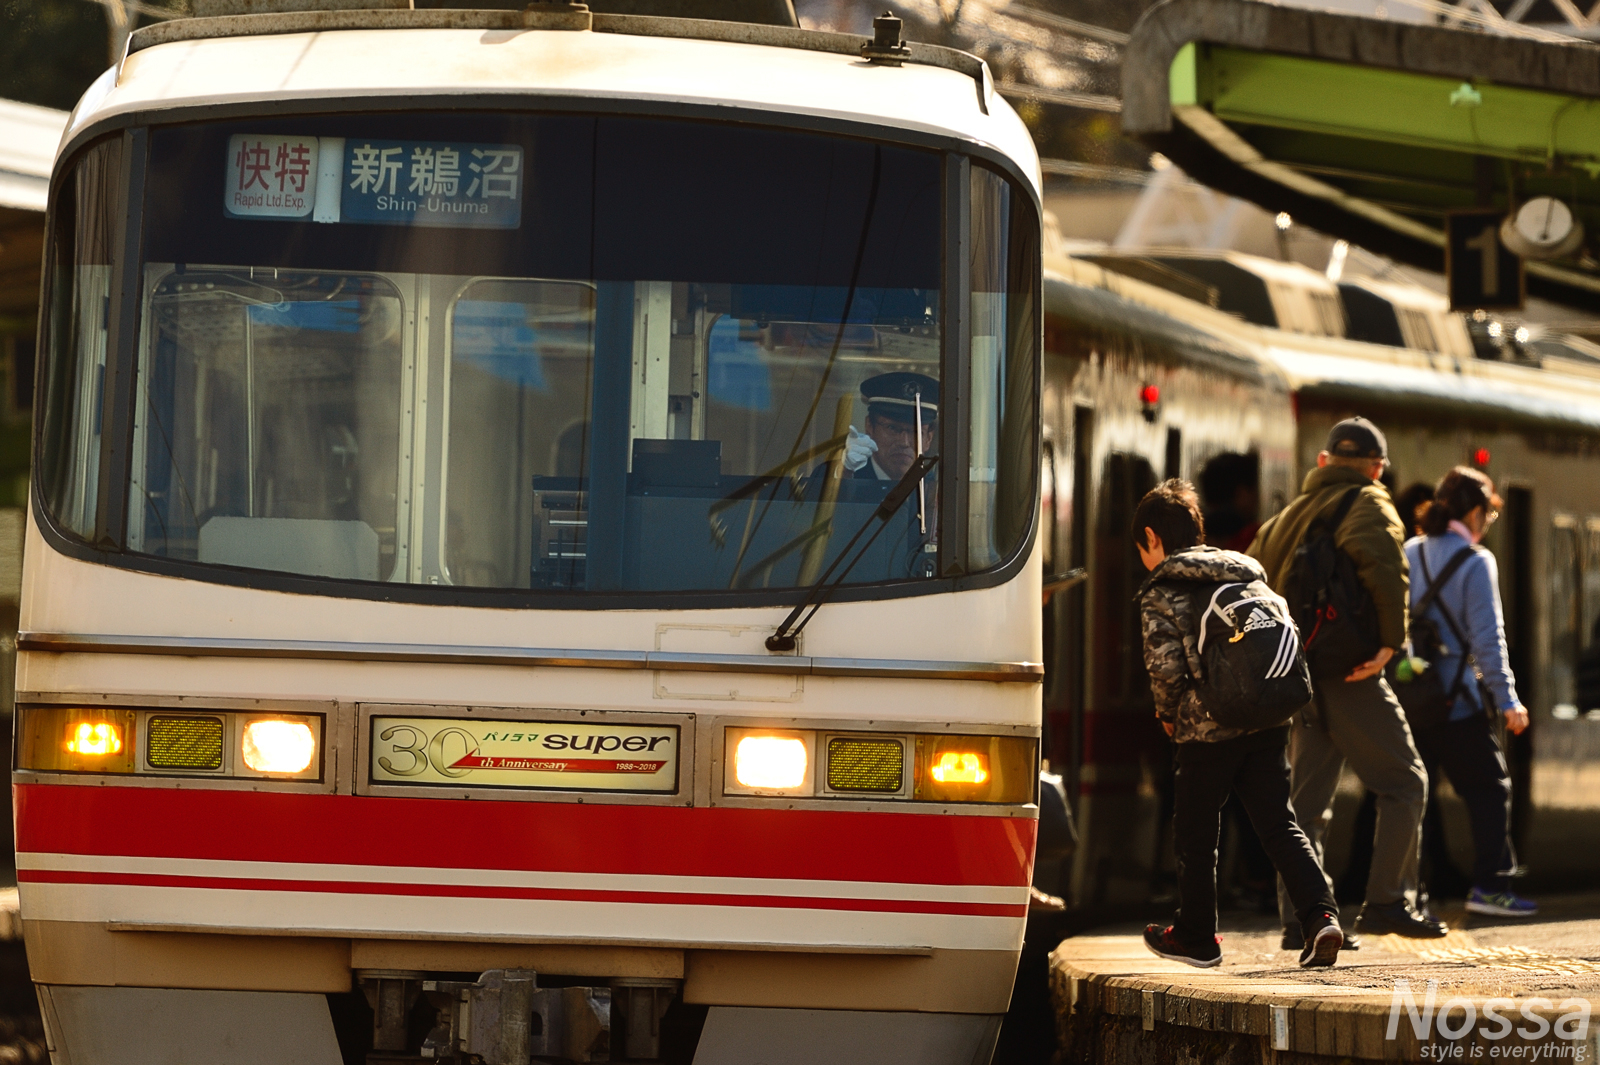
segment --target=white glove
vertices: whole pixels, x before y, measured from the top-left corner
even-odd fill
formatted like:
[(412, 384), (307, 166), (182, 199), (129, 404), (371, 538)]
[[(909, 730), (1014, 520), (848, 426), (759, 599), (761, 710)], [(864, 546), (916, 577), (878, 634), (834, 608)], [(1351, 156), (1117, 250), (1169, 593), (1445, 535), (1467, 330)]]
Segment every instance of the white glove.
[(859, 470), (867, 464), (871, 456), (878, 451), (878, 444), (869, 436), (860, 432), (852, 425), (848, 427), (844, 461), (845, 469), (852, 472)]

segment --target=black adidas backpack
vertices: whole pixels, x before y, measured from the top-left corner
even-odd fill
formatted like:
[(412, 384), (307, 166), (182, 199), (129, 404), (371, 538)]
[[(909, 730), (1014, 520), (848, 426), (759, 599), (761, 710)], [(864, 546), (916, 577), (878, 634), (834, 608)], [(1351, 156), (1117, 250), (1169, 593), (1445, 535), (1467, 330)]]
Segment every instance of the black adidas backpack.
[(1197, 650), (1205, 673), (1195, 684), (1196, 693), (1208, 715), (1222, 726), (1248, 730), (1264, 729), (1280, 725), (1312, 700), (1310, 675), (1297, 631), (1285, 602), (1262, 581), (1219, 583), (1211, 592), (1199, 617)]

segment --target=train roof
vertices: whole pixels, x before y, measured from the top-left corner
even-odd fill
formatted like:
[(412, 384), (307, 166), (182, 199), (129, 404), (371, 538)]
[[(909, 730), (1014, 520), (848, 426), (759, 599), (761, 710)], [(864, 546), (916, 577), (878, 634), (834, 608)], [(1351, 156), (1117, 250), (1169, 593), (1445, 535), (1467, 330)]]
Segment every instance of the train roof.
[(1094, 262), (1075, 258), (1046, 256), (1045, 312), (1102, 329), (1121, 330), (1171, 346), (1183, 357), (1241, 376), (1249, 376), (1300, 393), (1358, 406), (1364, 402), (1492, 419), (1525, 427), (1600, 432), (1600, 362), (1567, 357), (1532, 365), (1453, 355), (1326, 336), (1304, 335), (1259, 325)]
[(912, 42), (897, 64), (863, 58), (867, 37), (771, 25), (589, 12), (583, 4), (535, 4), (527, 11), (401, 10), (312, 11), (169, 20), (134, 32), (124, 61), (97, 81), (73, 114), (68, 142), (94, 124), (155, 118), (160, 110), (242, 114), (266, 105), (303, 106), (310, 110), (454, 106), (500, 107), (514, 98), (608, 111), (639, 100), (652, 109), (703, 114), (734, 109), (892, 128), (912, 135), (969, 142), (1005, 157), (1039, 190), (1038, 156), (1027, 128), (995, 90), (989, 69), (978, 57), (951, 49)]

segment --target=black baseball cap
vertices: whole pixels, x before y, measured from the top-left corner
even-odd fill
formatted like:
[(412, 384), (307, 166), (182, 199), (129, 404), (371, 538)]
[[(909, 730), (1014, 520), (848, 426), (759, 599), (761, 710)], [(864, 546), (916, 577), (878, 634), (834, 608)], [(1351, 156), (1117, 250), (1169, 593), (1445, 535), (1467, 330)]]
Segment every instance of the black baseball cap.
[(1385, 436), (1375, 425), (1363, 417), (1357, 416), (1339, 422), (1331, 429), (1324, 450), (1335, 456), (1353, 458), (1381, 459), (1388, 460)]

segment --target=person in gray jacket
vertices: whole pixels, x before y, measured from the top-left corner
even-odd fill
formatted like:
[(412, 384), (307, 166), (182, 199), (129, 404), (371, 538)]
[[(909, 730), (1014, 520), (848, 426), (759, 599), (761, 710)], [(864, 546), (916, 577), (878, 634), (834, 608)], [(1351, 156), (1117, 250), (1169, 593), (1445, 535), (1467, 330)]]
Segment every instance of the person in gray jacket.
[(1465, 550), (1471, 553), (1442, 584), (1428, 612), (1443, 645), (1442, 660), (1431, 664), (1453, 698), (1447, 721), (1418, 731), (1414, 741), (1430, 774), (1441, 768), (1467, 806), (1474, 842), (1475, 857), (1467, 910), (1502, 917), (1527, 917), (1537, 912), (1537, 905), (1510, 892), (1506, 883), (1517, 863), (1509, 834), (1511, 783), (1493, 719), (1502, 715), (1510, 732), (1521, 733), (1528, 725), (1528, 713), (1520, 703), (1508, 661), (1495, 558), (1476, 544), (1497, 517), (1501, 502), (1490, 479), (1479, 471), (1457, 466), (1445, 475), (1423, 517), (1424, 535), (1409, 540), (1404, 547), (1412, 571), (1411, 602), (1414, 609), (1436, 575), (1443, 575), (1452, 558)]

